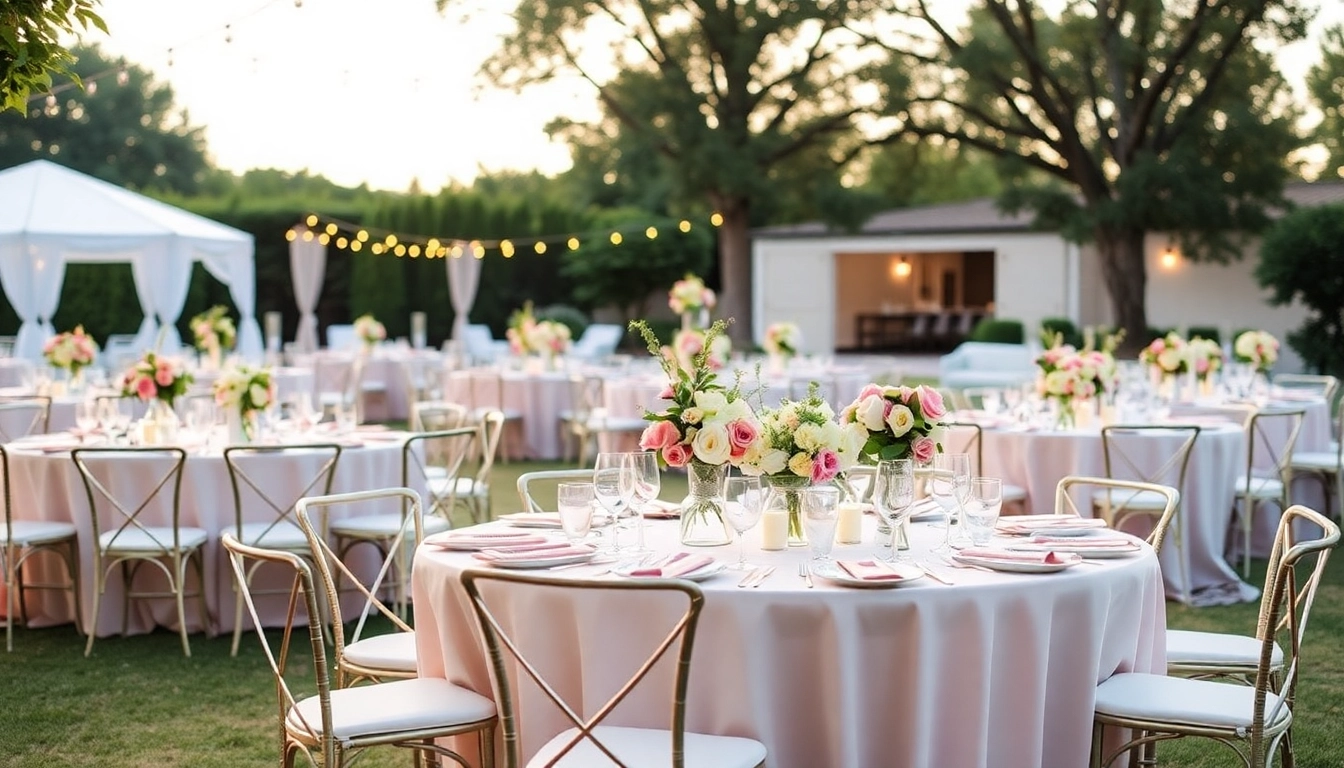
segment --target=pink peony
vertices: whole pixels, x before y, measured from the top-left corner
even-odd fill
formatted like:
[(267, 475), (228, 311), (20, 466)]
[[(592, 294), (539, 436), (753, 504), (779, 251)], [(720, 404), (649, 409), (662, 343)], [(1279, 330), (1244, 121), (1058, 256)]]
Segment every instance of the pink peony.
[(899, 387), (899, 396), (903, 404), (908, 405), (911, 399), (916, 393), (915, 389), (903, 385)]
[(675, 424), (665, 420), (652, 422), (643, 432), (639, 443), (641, 450), (662, 450), (678, 442), (681, 436)]
[(912, 443), (912, 456), (916, 462), (923, 464), (930, 462), (937, 451), (937, 446), (934, 440), (927, 436), (921, 436)]
[(740, 419), (728, 424), (729, 438), (732, 459), (740, 458), (759, 438), (759, 430), (755, 424), (745, 419)]
[(941, 396), (937, 391), (922, 384), (917, 390), (921, 411), (926, 420), (936, 421), (942, 418), (946, 413), (945, 405)]
[(683, 443), (675, 443), (662, 449), (662, 455), (664, 460), (668, 466), (677, 468), (685, 466), (689, 461), (692, 455), (691, 450), (687, 444)]
[(882, 397), (882, 389), (875, 384), (870, 383), (864, 386), (855, 400), (862, 400), (870, 396)]
[(157, 394), (157, 388), (153, 380), (146, 376), (141, 376), (135, 382), (135, 390), (138, 397), (143, 401), (147, 401), (153, 399)]

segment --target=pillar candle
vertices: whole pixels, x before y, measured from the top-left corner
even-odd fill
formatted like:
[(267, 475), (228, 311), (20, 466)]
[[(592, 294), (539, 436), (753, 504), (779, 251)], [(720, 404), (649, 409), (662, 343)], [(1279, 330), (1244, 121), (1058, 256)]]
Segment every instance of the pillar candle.
[(837, 506), (837, 522), (835, 534), (835, 542), (841, 544), (857, 544), (862, 542), (862, 505), (856, 502), (843, 502)]
[(761, 526), (761, 549), (766, 550), (782, 550), (787, 547), (788, 533), (788, 519), (787, 512), (783, 510), (769, 510), (762, 515)]

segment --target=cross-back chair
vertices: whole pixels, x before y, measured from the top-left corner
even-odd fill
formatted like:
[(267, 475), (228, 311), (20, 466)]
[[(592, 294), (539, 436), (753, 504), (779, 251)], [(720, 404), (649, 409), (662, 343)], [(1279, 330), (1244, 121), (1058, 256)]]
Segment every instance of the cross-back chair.
[[(1066, 476), (1059, 481), (1056, 487), (1055, 513), (1083, 517), (1077, 499), (1081, 497), (1087, 499), (1090, 513), (1091, 502), (1098, 489), (1110, 491), (1119, 497), (1145, 495), (1163, 500), (1153, 527), (1146, 540), (1156, 552), (1161, 552), (1168, 528), (1175, 512), (1179, 497), (1178, 490), (1170, 486), (1147, 482), (1083, 476)], [(1079, 493), (1080, 488), (1087, 493)]]
[[(465, 507), (474, 523), (483, 523), (492, 519), (490, 484), (494, 464), (499, 457), (506, 421), (504, 413), (497, 410), (489, 410), (480, 415), (479, 426), (480, 433), (476, 442), (477, 450), (468, 453), (454, 481), (452, 493), (457, 503)], [(448, 496), (448, 478), (429, 479), (429, 492), (437, 498)]]
[[(96, 636), (100, 604), (112, 567), (121, 566), (124, 589), (122, 632), (126, 627), (131, 599), (174, 598), (177, 620), (184, 655), (191, 657), (185, 612), (185, 598), (198, 597), (201, 622), (208, 628), (211, 622), (206, 601), (202, 559), (208, 535), (204, 529), (181, 525), (181, 482), (187, 452), (175, 447), (96, 447), (73, 449), (71, 456), (86, 490), (94, 540), (94, 581), (92, 619), (88, 628), (85, 655), (90, 656)], [(135, 591), (132, 585), (141, 565), (151, 564), (166, 576), (168, 591)], [(194, 565), (199, 589), (193, 594), (187, 593), (186, 571)], [(168, 525), (158, 524), (152, 519), (166, 504), (169, 508)], [(146, 475), (158, 478), (147, 493), (135, 477)]]
[(1278, 408), (1258, 410), (1251, 418), (1247, 430), (1248, 446), (1246, 472), (1236, 479), (1234, 509), (1241, 533), (1243, 575), (1249, 577), (1254, 517), (1254, 512), (1261, 503), (1274, 502), (1281, 512), (1289, 507), (1292, 475), (1292, 458), (1305, 413), (1303, 409)]
[(501, 444), (498, 449), (499, 460), (506, 461), (515, 456), (517, 445), (522, 439), (522, 434), (524, 414), (521, 410), (505, 407), (504, 380), (501, 371), (488, 369), (476, 369), (468, 372), (469, 391), (475, 414), (482, 420), (491, 412), (498, 411), (503, 416), (503, 429), (510, 433), (508, 436), (501, 435)]
[[(494, 704), (488, 699), (439, 678), (412, 678), (346, 688), (334, 688), (323, 633), (323, 615), (309, 560), (294, 553), (247, 546), (226, 532), (221, 539), (236, 584), (252, 619), (275, 682), (281, 735), (281, 766), (290, 768), (301, 754), (309, 765), (336, 768), (353, 763), (361, 751), (370, 747), (389, 745), (447, 758), (464, 768), (471, 767), (462, 756), (436, 743), (436, 739), (471, 733), (479, 734), (483, 765), (493, 765)], [(288, 609), (276, 648), (262, 626), (246, 575), (264, 563), (289, 572)], [(300, 698), (291, 687), (291, 680), (297, 680), (303, 663), (311, 664), (316, 693)], [(294, 650), (303, 647), (302, 636), (294, 637), (300, 609), (306, 614), (309, 653), (298, 656)]]
[[(1173, 523), (1170, 529), (1172, 544), (1176, 552), (1183, 602), (1189, 602), (1190, 592), (1189, 554), (1184, 544), (1184, 527), (1180, 495), (1184, 491), (1190, 456), (1200, 433), (1199, 425), (1112, 425), (1101, 429), (1103, 456), (1106, 477), (1121, 480), (1136, 480), (1175, 488), (1177, 492)], [(1136, 518), (1152, 518), (1155, 524), (1165, 512), (1167, 498), (1162, 494), (1102, 488), (1092, 495), (1092, 508), (1111, 528), (1122, 529), (1129, 520)], [(1162, 449), (1160, 442), (1165, 436), (1168, 448)]]
[(457, 428), (467, 425), (471, 420), (470, 410), (463, 404), (435, 400), (411, 403), (411, 417), (409, 426), (412, 431), (438, 431)]
[(578, 466), (587, 466), (592, 443), (605, 434), (639, 434), (649, 422), (637, 417), (623, 417), (611, 415), (605, 405), (604, 378), (600, 376), (573, 374), (569, 380), (571, 408), (560, 415), (566, 430), (565, 458), (571, 457), (570, 445), (576, 446)]
[[(342, 448), (333, 442), (284, 445), (238, 445), (225, 447), (223, 457), (229, 474), (234, 506), (234, 524), (224, 530), (244, 544), (308, 556), (310, 550), (307, 538), (294, 517), (296, 503), (305, 496), (330, 494)], [(234, 623), (231, 654), (237, 655), (243, 629), (243, 594), (236, 591)], [(253, 595), (268, 593), (257, 589)], [(256, 574), (248, 572), (249, 581)]]
[(46, 434), (49, 430), (50, 410), (51, 398), (43, 396), (3, 398), (0, 402), (0, 443), (8, 443), (20, 438), (36, 434)]
[[(1325, 500), (1324, 514), (1334, 519), (1344, 519), (1344, 487), (1344, 441), (1334, 440), (1328, 450), (1307, 452), (1294, 451), (1291, 465), (1295, 476), (1303, 475), (1316, 479), (1321, 485)], [(1339, 435), (1344, 428), (1344, 406), (1336, 412), (1335, 435)], [(1333, 499), (1335, 514), (1331, 514)]]
[[(944, 433), (944, 453), (965, 453), (970, 455), (973, 465), (971, 469), (973, 475), (983, 475), (983, 429), (978, 423), (970, 422), (951, 421), (945, 423), (948, 428)], [(1003, 480), (1001, 484), (1002, 500), (1003, 504), (1024, 504), (1027, 498), (1026, 489)]]
[(1273, 384), (1277, 387), (1308, 392), (1322, 397), (1329, 406), (1333, 407), (1335, 397), (1339, 388), (1339, 379), (1332, 375), (1300, 374), (1276, 374), (1273, 378)]
[[(1283, 513), (1277, 531), (1261, 609), (1252, 685), (1158, 674), (1124, 673), (1115, 675), (1097, 686), (1092, 761), (1094, 768), (1111, 765), (1119, 756), (1139, 750), (1151, 753), (1160, 741), (1193, 736), (1212, 739), (1228, 747), (1246, 768), (1269, 768), (1277, 752), (1284, 767), (1294, 764), (1291, 731), (1297, 681), (1301, 674), (1302, 643), (1310, 612), (1330, 553), (1338, 544), (1341, 530), (1330, 520), (1302, 506), (1292, 506)], [(1131, 738), (1108, 755), (1102, 753), (1102, 728), (1107, 726), (1131, 729)], [(1314, 537), (1298, 538), (1301, 529), (1320, 530)]]
[[(753, 768), (765, 764), (766, 748), (751, 739), (685, 733), (685, 710), (693, 643), (704, 598), (696, 584), (675, 579), (619, 582), (568, 580), (482, 570), (466, 570), (461, 579), (485, 643), (503, 736), (504, 764), (507, 768), (612, 765), (627, 768), (650, 765), (693, 766), (712, 766), (724, 768)], [(531, 644), (512, 630), (509, 610), (501, 610), (502, 594), (523, 602), (558, 591), (603, 593), (607, 596), (649, 595), (651, 604), (670, 609), (675, 600), (678, 614), (666, 634), (630, 678), (601, 707), (576, 710), (547, 678), (548, 670), (523, 648)], [(660, 660), (671, 657), (676, 663), (672, 682), (670, 728), (666, 730), (603, 725), (603, 721), (647, 678)], [(522, 755), (519, 704), (530, 692), (522, 687), (525, 679), (574, 726), (550, 738), (526, 763)], [(572, 674), (574, 660), (566, 658), (563, 671)], [(644, 616), (630, 616), (630, 621), (646, 622)]]
[[(6, 593), (6, 644), (8, 652), (13, 650), (13, 630), (16, 623), (27, 624), (27, 608), (26, 593), (30, 590), (68, 590), (72, 595), (76, 631), (81, 628), (82, 616), (80, 602), (79, 558), (77, 531), (74, 525), (68, 522), (37, 520), (15, 520), (14, 515), (8, 451), (0, 444), (0, 477), (3, 483), (4, 527), (0, 532), (0, 564), (3, 564), (4, 586)], [(24, 582), (23, 567), (27, 561), (42, 553), (51, 553), (62, 559), (69, 581), (68, 585), (43, 582)]]
[(519, 494), (523, 512), (535, 513), (548, 511), (547, 506), (537, 501), (535, 484), (544, 483), (553, 493), (548, 499), (552, 498), (555, 487), (559, 482), (574, 481), (592, 481), (594, 473), (592, 469), (566, 469), (562, 470), (539, 470), (522, 473), (515, 482)]

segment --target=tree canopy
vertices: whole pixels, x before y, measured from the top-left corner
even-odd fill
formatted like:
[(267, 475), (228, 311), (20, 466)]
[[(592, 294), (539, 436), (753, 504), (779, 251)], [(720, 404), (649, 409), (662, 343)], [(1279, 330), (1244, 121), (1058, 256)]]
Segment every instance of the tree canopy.
[(108, 29), (96, 11), (98, 0), (6, 0), (0, 7), (0, 112), (12, 110), (22, 114), (27, 112), (30, 95), (35, 92), (40, 93), (51, 89), (53, 75), (68, 77), (79, 83), (73, 67), (76, 57), (60, 43), (59, 38), (63, 33), (73, 33), (94, 27), (106, 33)]
[(1290, 332), (1288, 342), (1309, 365), (1324, 373), (1344, 376), (1344, 228), (1344, 204), (1298, 209), (1281, 220), (1265, 235), (1255, 275), (1260, 283), (1271, 291), (1271, 304), (1282, 305), (1299, 302), (1309, 308), (1309, 315), (1302, 325)]
[(1322, 112), (1322, 120), (1316, 128), (1314, 138), (1322, 144), (1328, 153), (1322, 179), (1344, 179), (1344, 25), (1337, 25), (1325, 30), (1322, 36), (1321, 61), (1310, 69), (1307, 76), (1307, 86), (1314, 103)]

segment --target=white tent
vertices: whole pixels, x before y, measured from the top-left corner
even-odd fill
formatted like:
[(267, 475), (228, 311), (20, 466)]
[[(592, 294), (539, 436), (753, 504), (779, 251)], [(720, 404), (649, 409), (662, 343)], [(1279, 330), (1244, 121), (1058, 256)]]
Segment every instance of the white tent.
[(38, 360), (44, 340), (55, 333), (50, 321), (59, 302), (66, 264), (94, 262), (131, 263), (144, 319), (137, 338), (139, 348), (153, 347), (162, 325), (166, 327), (163, 348), (174, 351), (181, 343), (175, 327), (186, 300), (193, 262), (200, 261), (209, 273), (229, 287), (232, 299), (240, 314), (238, 352), (246, 358), (259, 358), (262, 351), (261, 332), (255, 318), (254, 242), (251, 235), (44, 160), (37, 160), (0, 172), (0, 286), (23, 322), (15, 346), (15, 356)]

